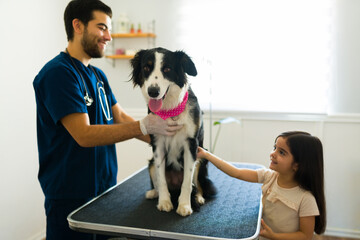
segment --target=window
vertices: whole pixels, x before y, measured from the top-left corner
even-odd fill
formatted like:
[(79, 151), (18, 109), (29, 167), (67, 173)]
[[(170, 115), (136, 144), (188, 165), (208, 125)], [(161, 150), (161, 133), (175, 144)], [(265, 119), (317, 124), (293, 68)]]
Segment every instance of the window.
[(201, 0), (195, 1), (185, 0), (179, 8), (179, 20), (177, 21), (178, 43), (192, 58), (196, 64), (199, 74), (196, 78), (190, 79), (193, 89), (198, 96), (201, 105), (204, 110), (209, 109), (210, 102), (213, 110), (217, 110), (304, 113), (325, 113), (327, 109), (328, 93), (332, 45), (331, 38), (331, 5), (332, 1), (326, 0)]

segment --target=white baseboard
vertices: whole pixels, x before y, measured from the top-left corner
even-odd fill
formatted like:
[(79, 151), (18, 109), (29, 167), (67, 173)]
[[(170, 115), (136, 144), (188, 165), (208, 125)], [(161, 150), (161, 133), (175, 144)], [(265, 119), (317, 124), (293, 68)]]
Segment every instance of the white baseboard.
[(46, 238), (46, 229), (43, 229), (42, 231), (33, 236), (28, 239), (29, 240), (45, 240)]
[(345, 229), (335, 228), (327, 228), (324, 234), (325, 235), (339, 237), (346, 237), (351, 238), (360, 239), (360, 230)]

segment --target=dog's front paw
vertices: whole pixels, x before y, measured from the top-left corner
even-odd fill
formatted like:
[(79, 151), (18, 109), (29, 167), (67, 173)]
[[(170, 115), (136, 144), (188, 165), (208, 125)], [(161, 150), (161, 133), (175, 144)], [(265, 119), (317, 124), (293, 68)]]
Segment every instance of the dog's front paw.
[(204, 205), (205, 204), (205, 200), (203, 196), (202, 195), (198, 193), (197, 195), (196, 193), (196, 202), (201, 205)]
[(179, 204), (179, 205), (176, 212), (180, 215), (185, 217), (186, 216), (191, 215), (193, 211), (191, 207), (191, 205), (185, 204)]
[(161, 202), (160, 200), (157, 206), (158, 210), (163, 211), (169, 212), (173, 209), (173, 205), (171, 201), (169, 200), (162, 200)]
[(146, 194), (146, 199), (153, 199), (158, 198), (158, 191), (154, 189), (147, 191)]

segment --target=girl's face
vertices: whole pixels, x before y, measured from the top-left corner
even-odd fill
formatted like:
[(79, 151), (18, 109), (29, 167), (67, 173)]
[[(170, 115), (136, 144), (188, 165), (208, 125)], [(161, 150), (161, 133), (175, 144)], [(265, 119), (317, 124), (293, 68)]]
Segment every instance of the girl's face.
[(282, 137), (278, 137), (275, 143), (274, 148), (270, 155), (270, 159), (271, 161), (270, 165), (270, 169), (276, 171), (280, 174), (294, 174), (297, 170), (297, 165), (294, 161), (293, 155), (291, 154), (290, 149), (286, 142), (286, 141), (287, 140)]

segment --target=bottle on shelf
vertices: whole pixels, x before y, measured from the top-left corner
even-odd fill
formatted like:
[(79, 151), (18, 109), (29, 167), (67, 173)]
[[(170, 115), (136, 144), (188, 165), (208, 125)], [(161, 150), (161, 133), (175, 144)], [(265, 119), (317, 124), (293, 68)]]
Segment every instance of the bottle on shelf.
[(126, 14), (127, 13), (121, 13), (116, 23), (116, 27), (115, 32), (118, 33), (129, 33), (130, 26), (130, 21)]
[(132, 22), (130, 29), (130, 33), (133, 33), (131, 34), (135, 33), (134, 24)]

